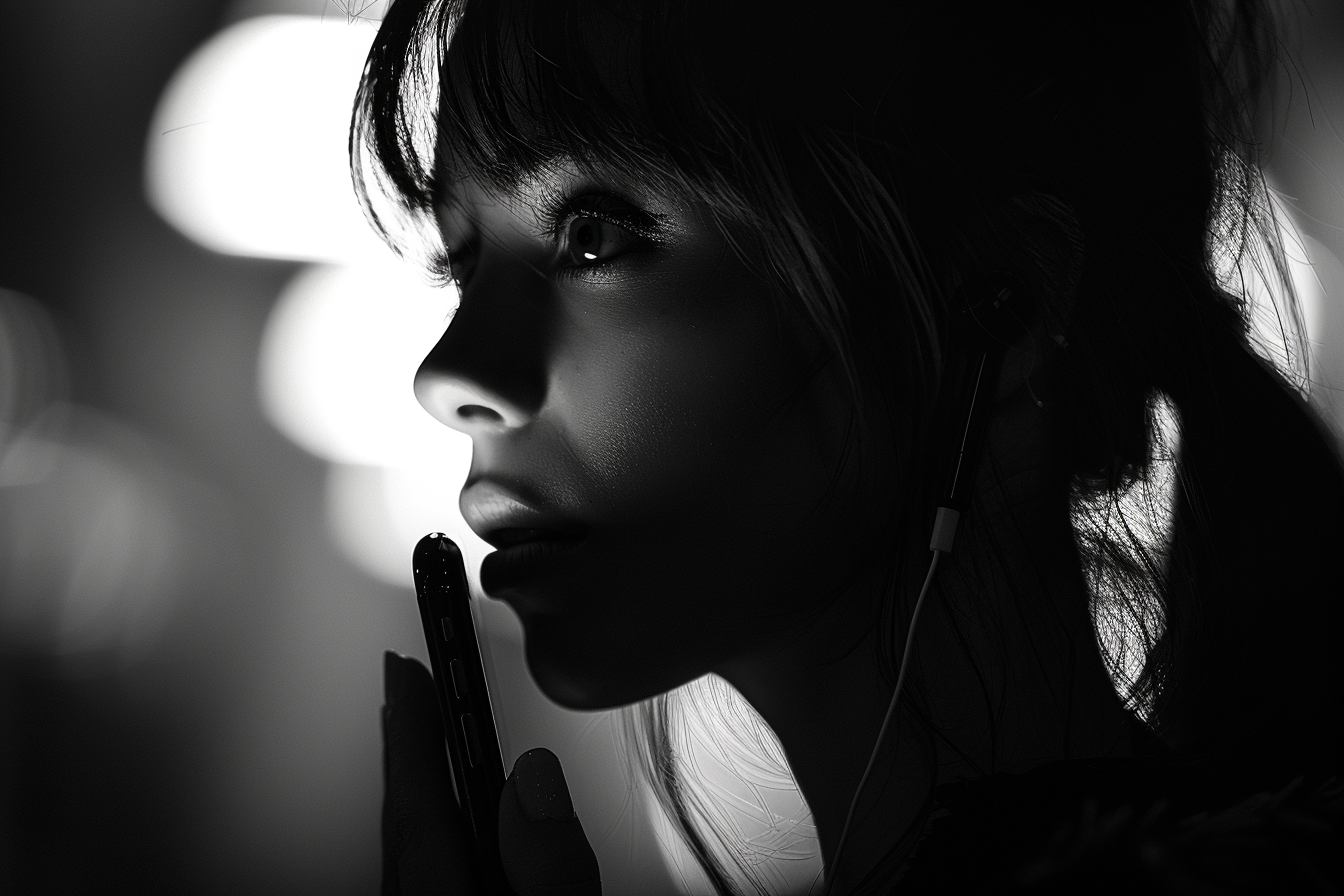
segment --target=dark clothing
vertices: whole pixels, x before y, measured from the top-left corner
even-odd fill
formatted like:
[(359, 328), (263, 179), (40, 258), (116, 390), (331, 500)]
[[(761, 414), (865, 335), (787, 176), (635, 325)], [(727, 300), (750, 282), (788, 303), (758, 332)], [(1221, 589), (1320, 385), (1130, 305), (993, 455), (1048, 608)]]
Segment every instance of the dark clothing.
[(1344, 893), (1344, 787), (1339, 778), (1307, 777), (1253, 780), (1238, 772), (1166, 757), (1055, 762), (1021, 774), (1001, 774), (938, 788), (929, 825), (892, 894), (911, 896), (929, 893), (1144, 894)]

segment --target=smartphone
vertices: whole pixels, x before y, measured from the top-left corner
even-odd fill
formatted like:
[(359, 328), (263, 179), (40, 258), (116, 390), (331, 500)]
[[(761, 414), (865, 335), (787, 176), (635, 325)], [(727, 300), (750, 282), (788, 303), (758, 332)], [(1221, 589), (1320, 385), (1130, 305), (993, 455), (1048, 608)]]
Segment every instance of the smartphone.
[(444, 725), (446, 741), (458, 802), (468, 820), (476, 847), (482, 884), (492, 893), (511, 894), (498, 849), (498, 805), (505, 778), (501, 749), (470, 604), (470, 594), (462, 553), (456, 544), (443, 533), (431, 533), (420, 540), (413, 553), (413, 569), (419, 607)]

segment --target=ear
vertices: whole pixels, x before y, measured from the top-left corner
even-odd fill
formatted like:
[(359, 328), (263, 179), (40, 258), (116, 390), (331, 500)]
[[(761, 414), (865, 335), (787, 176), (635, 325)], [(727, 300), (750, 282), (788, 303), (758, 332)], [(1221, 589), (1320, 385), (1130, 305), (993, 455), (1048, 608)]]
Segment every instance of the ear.
[(1082, 274), (1084, 255), (1083, 235), (1076, 216), (1069, 205), (1053, 195), (1035, 192), (1018, 194), (1000, 204), (965, 234), (961, 264), (972, 270), (1006, 269), (1013, 272), (1030, 292), (1033, 305), (1033, 321), (1024, 334), (1004, 354), (996, 394), (996, 401), (1024, 389), (1036, 392), (1035, 403), (1047, 405), (1057, 390), (1051, 386), (1066, 339)]
[(1017, 195), (1007, 203), (1006, 216), (1018, 236), (1017, 243), (1011, 250), (1019, 259), (1018, 265), (1036, 293), (1039, 309), (1035, 322), (1021, 340), (1006, 353), (1000, 376), (1001, 395), (1025, 389), (1036, 406), (1046, 408), (1056, 400), (1060, 391), (1058, 380), (1083, 270), (1085, 250), (1083, 233), (1076, 214), (1069, 205), (1055, 196), (1039, 193)]

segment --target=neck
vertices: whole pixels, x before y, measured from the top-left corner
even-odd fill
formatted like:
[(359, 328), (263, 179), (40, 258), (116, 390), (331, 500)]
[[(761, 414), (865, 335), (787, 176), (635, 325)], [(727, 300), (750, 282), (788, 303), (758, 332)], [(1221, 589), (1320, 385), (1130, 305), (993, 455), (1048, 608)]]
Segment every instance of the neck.
[[(1088, 612), (1088, 597), (1066, 516), (1059, 507), (1014, 507), (1013, 526), (1004, 525), (990, 498), (964, 518), (956, 552), (943, 557), (920, 619), (901, 707), (921, 706), (923, 722), (898, 709), (855, 812), (838, 869), (834, 857), (850, 805), (873, 750), (892, 695), (892, 685), (883, 677), (878, 636), (871, 626), (873, 601), (884, 597), (879, 569), (859, 580), (819, 618), (781, 648), (719, 670), (763, 716), (778, 736), (816, 823), (823, 858), (837, 895), (851, 888), (899, 841), (911, 849), (919, 828), (931, 789), (940, 783), (1001, 772), (1019, 772), (1053, 760), (1127, 753), (1129, 716), (1116, 695), (1099, 656)], [(912, 551), (904, 581), (911, 601), (922, 583), (931, 554)], [(886, 645), (898, 663), (901, 645)], [(990, 528), (999, 550), (988, 549)]]

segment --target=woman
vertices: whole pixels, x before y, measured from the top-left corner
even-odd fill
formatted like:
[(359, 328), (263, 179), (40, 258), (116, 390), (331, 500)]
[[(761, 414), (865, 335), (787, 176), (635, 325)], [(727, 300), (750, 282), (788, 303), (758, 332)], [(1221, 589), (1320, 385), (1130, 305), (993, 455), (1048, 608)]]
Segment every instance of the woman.
[[(1251, 349), (1237, 262), (1261, 246), (1269, 278), (1292, 297), (1246, 125), (1273, 47), (1269, 19), (1259, 5), (837, 4), (398, 2), (383, 22), (356, 105), (351, 151), (361, 195), (396, 199), (372, 220), (405, 250), (403, 223), (432, 222), (442, 249), (435, 267), (461, 290), (461, 307), (417, 376), (417, 396), (434, 416), (474, 438), (462, 510), (471, 527), (500, 550), (482, 564), (482, 587), (521, 616), (530, 671), (548, 696), (575, 709), (643, 704), (647, 724), (640, 756), (697, 858), (723, 892), (734, 886), (721, 849), (698, 826), (667, 742), (658, 695), (712, 671), (737, 688), (776, 732), (815, 820), (832, 894), (947, 888), (1154, 888), (1225, 876), (1228, 863), (1174, 848), (1198, 812), (1245, 822), (1245, 800), (1267, 789), (1272, 806), (1338, 822), (1338, 791), (1318, 788), (1341, 756), (1339, 618), (1327, 558), (1344, 539), (1344, 473), (1332, 442), (1295, 389)], [(389, 890), (475, 892), (445, 776), (431, 688), (422, 667), (389, 660)], [(596, 870), (553, 757), (540, 751), (521, 759), (501, 801), (501, 854), (517, 892), (596, 892)], [(1290, 846), (1241, 849), (1236, 881), (1256, 887), (1289, 872), (1319, 877), (1320, 850), (1304, 836)], [(1179, 424), (1174, 495), (1163, 503), (1164, 416)], [(1100, 646), (1093, 614), (1118, 623), (1132, 656)], [(1297, 351), (1294, 305), (1285, 302), (1284, 348)], [(1272, 844), (1275, 827), (1256, 814), (1249, 839)]]

